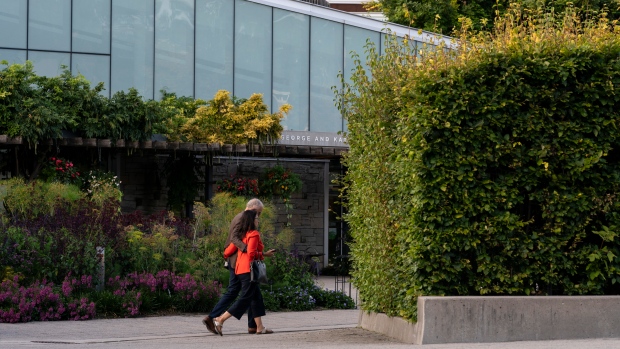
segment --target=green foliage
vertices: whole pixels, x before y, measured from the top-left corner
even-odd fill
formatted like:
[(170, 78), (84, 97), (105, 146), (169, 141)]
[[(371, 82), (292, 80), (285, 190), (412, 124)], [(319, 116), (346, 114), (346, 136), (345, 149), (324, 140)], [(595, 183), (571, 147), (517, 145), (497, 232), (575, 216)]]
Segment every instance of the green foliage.
[(316, 306), (331, 309), (354, 309), (356, 306), (355, 301), (351, 297), (347, 295), (342, 292), (323, 289), (317, 286), (310, 289), (310, 295), (314, 298), (316, 302)]
[(9, 215), (17, 215), (26, 219), (30, 219), (36, 217), (41, 214), (48, 214), (53, 215), (56, 209), (61, 208), (70, 211), (76, 209), (79, 200), (85, 196), (76, 185), (54, 182), (48, 183), (36, 181), (27, 184), (20, 178), (11, 178), (13, 179), (3, 181), (0, 193), (0, 199), (3, 203), (4, 212)]
[(125, 236), (127, 244), (127, 249), (123, 251), (124, 256), (128, 259), (134, 271), (154, 273), (161, 270), (176, 270), (175, 264), (179, 251), (181, 242), (173, 227), (171, 227), (161, 224), (154, 224), (151, 234), (146, 234), (140, 231), (138, 227), (132, 226), (127, 228)]
[(108, 106), (108, 113), (98, 122), (93, 122), (93, 128), (101, 127), (100, 132), (92, 135), (99, 138), (109, 138), (113, 140), (122, 139), (132, 141), (141, 141), (150, 140), (154, 129), (167, 115), (158, 102), (151, 100), (144, 101), (136, 89), (130, 88), (128, 92), (120, 91), (116, 93), (109, 99)]
[(186, 135), (188, 141), (205, 143), (256, 144), (273, 143), (278, 140), (283, 129), (279, 122), (291, 108), (289, 104), (282, 105), (277, 113), (270, 114), (261, 94), (253, 94), (248, 100), (231, 98), (230, 93), (224, 90), (219, 90), (212, 100), (208, 101), (206, 105), (196, 109), (195, 117), (187, 121), (180, 131)]
[[(247, 198), (233, 196), (228, 193), (218, 193), (212, 199), (208, 208), (208, 213), (203, 213), (204, 216), (208, 215), (208, 228), (204, 235), (197, 238), (195, 244), (196, 251), (195, 256), (183, 262), (188, 269), (183, 271), (190, 272), (197, 277), (203, 280), (219, 280), (228, 282), (228, 271), (223, 267), (224, 263), (223, 252), (229, 232), (230, 223), (237, 214), (246, 209)], [(289, 234), (286, 232), (275, 233), (274, 229), (275, 217), (275, 208), (270, 203), (266, 203), (261, 216), (259, 229), (263, 240), (267, 248), (274, 246), (274, 242), (282, 239), (282, 234)]]
[(340, 102), (349, 123), (348, 141), (352, 149), (344, 160), (349, 169), (346, 180), (349, 203), (348, 220), (353, 238), (353, 274), (365, 309), (415, 319), (417, 295), (531, 294), (616, 294), (620, 292), (620, 246), (616, 237), (620, 214), (617, 197), (620, 186), (620, 138), (617, 130), (620, 120), (620, 98), (615, 91), (620, 83), (620, 29), (605, 19), (581, 24), (578, 14), (526, 16), (514, 7), (491, 35), (465, 35), (453, 51), (433, 50), (421, 58), (411, 55), (391, 37), (386, 54), (380, 57), (372, 47), (369, 51), (372, 82), (359, 65)]
[(470, 21), (475, 30), (491, 31), (494, 19), (505, 14), (509, 9), (511, 4), (517, 4), (529, 11), (553, 11), (560, 13), (572, 8), (581, 9), (583, 19), (599, 16), (604, 12), (610, 19), (615, 20), (620, 18), (620, 9), (616, 0), (582, 1), (584, 0), (572, 1), (563, 0), (543, 1), (536, 0), (500, 1), (481, 0), (471, 1), (463, 1), (443, 0), (439, 1), (427, 0), (377, 0), (366, 6), (374, 10), (382, 11), (388, 19), (392, 22), (440, 33), (451, 35), (455, 29), (460, 29), (462, 21)]
[(259, 190), (262, 196), (269, 197), (279, 197), (286, 201), (290, 200), (290, 197), (293, 193), (301, 191), (303, 184), (298, 174), (289, 169), (285, 169), (282, 165), (277, 165), (270, 168), (266, 168), (259, 181)]
[(112, 140), (143, 141), (151, 140), (153, 133), (165, 134), (169, 141), (246, 144), (275, 143), (283, 130), (280, 121), (290, 109), (290, 105), (283, 105), (277, 113), (270, 114), (260, 94), (254, 94), (248, 99), (231, 98), (227, 91), (218, 91), (213, 100), (205, 101), (162, 91), (162, 101), (144, 100), (135, 88), (114, 93), (110, 99), (100, 94), (104, 89), (102, 82), (93, 87), (82, 75), (73, 76), (66, 66), (60, 76), (51, 77), (36, 76), (31, 62), (10, 65), (5, 61), (1, 61), (6, 67), (0, 70), (0, 133), (13, 137), (20, 136), (36, 149), (37, 143), (62, 138), (62, 130), (68, 130), (86, 138), (108, 138)]
[(82, 177), (79, 171), (72, 162), (63, 158), (54, 157), (50, 157), (41, 171), (39, 178), (47, 182), (57, 182), (76, 185), (80, 186), (82, 181)]
[(187, 122), (191, 119), (195, 117), (197, 109), (205, 105), (206, 101), (185, 96), (177, 97), (175, 93), (170, 93), (162, 90), (161, 106), (165, 111), (167, 115), (162, 123), (157, 125), (155, 133), (164, 134), (170, 142), (178, 141), (187, 142), (188, 140), (187, 135), (182, 130)]
[(87, 194), (91, 201), (95, 202), (97, 205), (101, 205), (108, 200), (112, 200), (117, 202), (120, 204), (122, 200), (122, 192), (120, 189), (121, 182), (116, 175), (110, 172), (97, 169), (88, 172), (82, 179), (82, 188)]

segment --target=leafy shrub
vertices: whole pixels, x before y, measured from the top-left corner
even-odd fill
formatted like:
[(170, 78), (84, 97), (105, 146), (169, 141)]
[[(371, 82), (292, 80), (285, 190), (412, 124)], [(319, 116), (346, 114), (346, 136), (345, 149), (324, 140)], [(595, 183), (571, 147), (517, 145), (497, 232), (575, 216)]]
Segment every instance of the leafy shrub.
[(316, 306), (331, 309), (354, 309), (356, 306), (355, 301), (351, 297), (347, 295), (342, 292), (331, 290), (326, 289), (322, 289), (316, 285), (309, 290), (309, 294), (316, 300)]
[(298, 174), (294, 173), (291, 169), (286, 169), (280, 165), (275, 166), (270, 168), (266, 168), (260, 179), (260, 194), (266, 197), (272, 197), (274, 196), (283, 198), (285, 200), (289, 200), (292, 193), (299, 192), (302, 188), (302, 182)]
[(620, 98), (615, 91), (620, 77), (620, 27), (603, 19), (597, 22), (580, 23), (573, 12), (558, 18), (548, 14), (530, 17), (512, 8), (510, 16), (496, 24), (496, 32), (488, 36), (464, 36), (453, 50), (426, 50), (421, 57), (392, 42), (383, 56), (369, 48), (371, 80), (359, 64), (350, 85), (343, 92), (342, 108), (348, 121), (350, 151), (346, 157), (349, 210), (347, 217), (355, 243), (352, 247), (354, 277), (365, 309), (415, 319), (416, 298), (423, 295), (534, 294), (538, 288), (547, 294), (616, 294), (620, 292), (620, 247), (615, 233), (620, 225), (620, 207), (615, 199), (620, 186), (620, 139), (616, 128), (620, 120)]
[(90, 276), (73, 277), (67, 276), (59, 287), (52, 283), (35, 281), (27, 287), (19, 286), (18, 277), (0, 283), (0, 322), (17, 322), (63, 320), (83, 320), (92, 319), (97, 313), (109, 316), (131, 317), (161, 311), (206, 312), (212, 308), (218, 299), (221, 288), (219, 284), (198, 282), (188, 274), (181, 276), (165, 270), (156, 274), (144, 273), (132, 273), (124, 277), (110, 278), (104, 291), (100, 292), (95, 291)]
[(81, 183), (81, 175), (79, 171), (73, 163), (63, 158), (55, 157), (50, 157), (46, 164), (42, 169), (40, 177), (47, 182), (54, 182), (54, 181), (67, 184), (71, 184), (79, 186)]
[(277, 250), (274, 256), (267, 260), (268, 275), (275, 288), (286, 287), (298, 287), (306, 290), (314, 286), (314, 279), (308, 264), (304, 262), (296, 252), (295, 249), (292, 253), (285, 250)]
[[(316, 305), (316, 301), (307, 289), (302, 288), (298, 286), (294, 287), (288, 286), (286, 287), (278, 288), (274, 290), (269, 290), (267, 291), (261, 290), (264, 298), (265, 298), (265, 294), (268, 294), (269, 302), (264, 302), (267, 309), (274, 311), (282, 308), (294, 311), (305, 311), (314, 309)], [(273, 308), (267, 308), (267, 306), (273, 306)]]
[(273, 143), (278, 140), (283, 129), (279, 121), (287, 114), (291, 107), (287, 104), (281, 106), (277, 112), (273, 114), (268, 113), (268, 108), (264, 103), (261, 94), (254, 94), (248, 99), (236, 104), (228, 91), (219, 90), (212, 100), (208, 101), (206, 106), (201, 107), (196, 110), (195, 117), (187, 121), (181, 130), (189, 141), (207, 143), (256, 144)]
[[(115, 297), (107, 296), (108, 302), (101, 302), (101, 311), (108, 313), (112, 310), (119, 311), (118, 301), (122, 312), (114, 314), (127, 317), (139, 315), (142, 311), (151, 312), (162, 310), (174, 310), (186, 312), (208, 312), (215, 304), (219, 298), (221, 287), (219, 283), (205, 283), (196, 281), (191, 275), (187, 274), (181, 276), (163, 269), (155, 274), (149, 273), (132, 273), (123, 278), (119, 277), (110, 278), (106, 287)], [(110, 299), (118, 303), (110, 302)]]
[[(51, 283), (37, 281), (27, 287), (19, 286), (17, 275), (13, 280), (6, 280), (0, 283), (0, 322), (6, 322), (13, 323), (17, 322), (62, 320), (66, 319), (79, 320), (92, 319), (95, 315), (95, 304), (89, 301), (87, 297), (74, 298), (72, 293), (73, 289), (65, 284), (76, 286), (80, 284), (74, 280), (65, 280), (61, 291)], [(93, 287), (87, 284), (80, 286)], [(81, 278), (87, 283), (88, 279)]]
[(121, 182), (116, 175), (110, 172), (99, 170), (91, 170), (82, 178), (82, 187), (92, 201), (100, 205), (107, 200), (112, 199), (120, 203), (122, 199), (122, 192), (120, 189)]
[(22, 178), (13, 178), (2, 182), (0, 195), (5, 213), (11, 217), (19, 219), (31, 219), (44, 214), (53, 215), (58, 208), (70, 211), (75, 210), (78, 205), (78, 201), (84, 198), (84, 195), (76, 185), (57, 183), (47, 183), (36, 181), (26, 184)]

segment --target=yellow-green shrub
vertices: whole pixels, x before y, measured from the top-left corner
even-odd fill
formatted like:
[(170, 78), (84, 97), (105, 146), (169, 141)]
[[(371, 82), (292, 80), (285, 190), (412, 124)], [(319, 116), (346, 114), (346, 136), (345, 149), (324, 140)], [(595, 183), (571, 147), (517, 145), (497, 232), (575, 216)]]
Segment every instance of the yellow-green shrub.
[(466, 21), (458, 45), (451, 50), (418, 49), (418, 56), (411, 55), (406, 44), (399, 46), (392, 37), (383, 57), (371, 49), (369, 62), (372, 79), (368, 78), (359, 64), (341, 102), (348, 121), (350, 153), (346, 156), (349, 211), (347, 217), (355, 243), (352, 247), (354, 275), (365, 309), (416, 319), (416, 296), (427, 295), (521, 294), (616, 294), (620, 292), (620, 249), (616, 233), (620, 225), (620, 205), (616, 199), (620, 188), (620, 94), (620, 37), (617, 25), (603, 19), (581, 24), (573, 11), (559, 16), (547, 13), (525, 14), (514, 7), (490, 35), (468, 36)]

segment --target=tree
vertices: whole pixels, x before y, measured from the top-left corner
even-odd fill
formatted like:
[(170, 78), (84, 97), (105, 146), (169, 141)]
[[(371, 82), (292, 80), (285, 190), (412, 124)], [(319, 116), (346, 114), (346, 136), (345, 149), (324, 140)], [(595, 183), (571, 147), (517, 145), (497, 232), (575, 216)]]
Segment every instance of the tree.
[(620, 18), (620, 3), (616, 0), (578, 0), (574, 1), (562, 0), (543, 1), (531, 0), (508, 1), (504, 0), (379, 0), (368, 5), (374, 9), (379, 9), (385, 14), (389, 21), (422, 29), (441, 33), (450, 36), (456, 28), (460, 27), (459, 22), (462, 18), (470, 18), (474, 30), (489, 30), (495, 18), (505, 13), (510, 3), (516, 3), (525, 9), (533, 10), (542, 9), (559, 13), (564, 12), (566, 8), (571, 6), (582, 11), (582, 17), (595, 16), (606, 10), (611, 21)]

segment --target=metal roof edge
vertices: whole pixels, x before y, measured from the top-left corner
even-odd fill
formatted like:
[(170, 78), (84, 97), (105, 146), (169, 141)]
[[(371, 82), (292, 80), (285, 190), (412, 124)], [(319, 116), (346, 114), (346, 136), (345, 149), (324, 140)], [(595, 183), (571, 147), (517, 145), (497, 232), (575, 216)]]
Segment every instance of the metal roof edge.
[(451, 47), (455, 45), (454, 38), (437, 33), (422, 30), (415, 28), (362, 16), (339, 10), (306, 2), (295, 0), (244, 0), (251, 2), (272, 7), (312, 16), (361, 28), (385, 33), (388, 30), (397, 35), (402, 37), (407, 36), (411, 39), (427, 43), (437, 44), (443, 41), (447, 47)]

